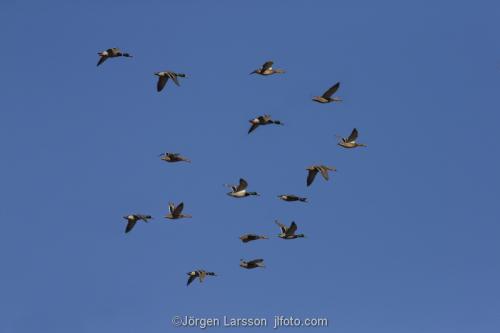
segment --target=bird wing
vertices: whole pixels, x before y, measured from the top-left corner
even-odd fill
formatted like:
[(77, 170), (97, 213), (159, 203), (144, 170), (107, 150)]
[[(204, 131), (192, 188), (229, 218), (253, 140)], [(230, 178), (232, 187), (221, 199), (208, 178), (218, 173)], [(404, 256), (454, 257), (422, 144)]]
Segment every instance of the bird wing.
[(237, 187), (235, 192), (238, 192), (243, 190), (247, 188), (248, 184), (243, 178), (240, 178), (240, 181), (238, 187)]
[(173, 82), (178, 86), (180, 86), (180, 84), (177, 77), (176, 73), (170, 72), (167, 74), (170, 79), (172, 79)]
[(203, 282), (203, 281), (206, 276), (207, 275), (205, 271), (199, 271), (199, 277), (200, 283)]
[(329, 179), (328, 168), (324, 166), (321, 166), (320, 168), (321, 174), (325, 180), (328, 180)]
[(179, 215), (181, 214), (184, 207), (184, 203), (182, 201), (174, 210), (172, 214), (175, 216), (175, 215)]
[(358, 135), (358, 132), (356, 128), (354, 128), (351, 133), (347, 139), (347, 142), (353, 142), (357, 139)]
[(286, 235), (290, 235), (289, 236), (294, 234), (297, 229), (297, 226), (295, 222), (292, 222), (289, 228), (287, 229), (286, 234)]
[(127, 233), (131, 231), (134, 227), (137, 221), (135, 220), (128, 220), (127, 227), (126, 225), (125, 233)]
[(313, 170), (309, 170), (307, 178), (307, 186), (310, 186), (314, 180), (318, 172), (318, 170), (316, 169), (311, 169)]
[(100, 56), (100, 58), (97, 64), (97, 66), (101, 65), (102, 63), (108, 59), (108, 56)]
[(250, 261), (249, 260), (248, 264), (254, 264), (261, 263), (265, 260), (263, 259), (255, 259)]
[(287, 227), (283, 224), (279, 223), (276, 219), (275, 222), (280, 228), (282, 233), (286, 233), (287, 231)]
[(190, 275), (188, 280), (187, 282), (187, 286), (191, 284), (196, 278), (196, 275)]
[(169, 213), (173, 214), (175, 207), (176, 206), (172, 203), (169, 203)]
[(169, 77), (167, 76), (159, 76), (159, 78), (157, 84), (157, 91), (160, 92), (165, 86), (167, 82)]
[(272, 69), (273, 63), (273, 61), (268, 61), (266, 62), (262, 65), (262, 66), (261, 70), (264, 71), (271, 69)]
[(335, 84), (326, 91), (322, 96), (323, 97), (328, 99), (329, 98), (337, 91), (340, 85), (340, 82), (338, 82)]
[(248, 131), (248, 135), (249, 134), (255, 130), (260, 124), (252, 124), (252, 125)]

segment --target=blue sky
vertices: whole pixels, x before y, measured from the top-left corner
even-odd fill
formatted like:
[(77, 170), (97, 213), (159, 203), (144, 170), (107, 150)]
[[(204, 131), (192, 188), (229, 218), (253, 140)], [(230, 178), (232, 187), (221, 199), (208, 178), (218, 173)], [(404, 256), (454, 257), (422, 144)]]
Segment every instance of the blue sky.
[[(498, 147), (500, 68), (500, 5), (494, 1), (377, 1), (142, 1), (78, 1), (1, 1), (0, 5), (0, 35), (2, 42), (0, 69), (0, 148), (2, 152), (0, 198), (1, 234), (0, 332), (171, 332), (173, 315), (257, 317), (289, 316), (329, 318), (329, 328), (300, 329), (305, 332), (497, 332), (500, 326), (499, 199), (500, 181)], [(247, 232), (277, 235), (274, 219), (289, 223), (294, 219), (307, 238), (287, 242), (276, 238), (242, 245), (237, 236)], [(335, 165), (338, 169), (328, 183), (319, 178), (310, 188), (305, 188), (306, 167), (316, 163)], [(237, 200), (227, 196), (222, 184), (236, 182), (241, 176), (262, 196)], [(163, 93), (156, 93), (154, 72), (169, 69), (188, 74), (179, 88), (169, 83)], [(346, 135), (356, 126), (367, 149), (344, 150), (336, 145), (335, 134)], [(340, 80), (343, 103), (320, 105), (310, 99)], [(154, 215), (155, 219), (125, 235), (122, 216), (135, 211)], [(194, 219), (174, 223), (163, 218), (169, 201), (185, 201), (185, 209)], [(268, 112), (286, 126), (266, 126), (247, 136), (249, 119)], [(113, 59), (96, 68), (97, 52), (115, 46), (134, 55), (133, 59)], [(247, 74), (268, 59), (288, 72), (282, 76), (260, 77)], [(221, 275), (186, 288), (186, 272), (200, 267)], [(163, 151), (180, 152), (194, 160), (192, 164), (165, 164), (156, 156)], [(267, 269), (246, 271), (238, 267), (239, 259), (266, 258)], [(310, 204), (281, 202), (275, 196), (284, 192), (308, 196)]]

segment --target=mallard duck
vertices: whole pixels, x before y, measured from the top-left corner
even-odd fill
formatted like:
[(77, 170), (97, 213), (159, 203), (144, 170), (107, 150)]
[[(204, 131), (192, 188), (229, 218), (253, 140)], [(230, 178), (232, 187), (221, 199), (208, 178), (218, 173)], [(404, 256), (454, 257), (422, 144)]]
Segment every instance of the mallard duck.
[(357, 143), (356, 140), (358, 136), (358, 132), (356, 128), (354, 128), (348, 138), (344, 138), (339, 136), (340, 140), (338, 143), (339, 146), (346, 148), (366, 147), (368, 146), (365, 144)]
[(159, 155), (163, 161), (171, 163), (176, 162), (186, 162), (191, 163), (191, 160), (187, 158), (182, 156), (178, 153), (172, 153), (166, 152), (164, 153)]
[(125, 233), (127, 233), (131, 231), (134, 227), (137, 221), (141, 220), (145, 222), (150, 222), (147, 220), (152, 219), (152, 216), (150, 215), (136, 214), (129, 214), (131, 215), (123, 216), (123, 218), (127, 220), (127, 225), (125, 231)]
[(239, 237), (242, 242), (245, 243), (256, 240), (263, 239), (268, 239), (268, 237), (267, 236), (252, 234), (245, 234)]
[(125, 53), (120, 50), (121, 49), (115, 48), (111, 48), (104, 51), (98, 52), (99, 57), (100, 56), (97, 66), (101, 65), (101, 64), (109, 58), (122, 57), (120, 56), (127, 57), (133, 57), (129, 53)]
[(177, 206), (174, 205), (174, 203), (169, 202), (169, 214), (168, 214), (164, 217), (170, 219), (190, 218), (193, 216), (186, 214), (182, 214), (182, 211), (184, 207), (184, 203), (182, 202)]
[(284, 125), (281, 121), (277, 120), (272, 120), (271, 116), (269, 115), (262, 115), (248, 121), (252, 124), (249, 130), (248, 129), (248, 134), (249, 134), (261, 125), (275, 124), (280, 125)]
[(255, 268), (260, 267), (264, 268), (265, 267), (264, 263), (264, 259), (255, 259), (250, 261), (246, 261), (242, 259), (240, 259), (240, 267), (248, 269), (252, 269)]
[(295, 222), (291, 223), (290, 227), (286, 227), (285, 225), (280, 223), (276, 220), (275, 223), (280, 227), (281, 231), (281, 233), (277, 236), (283, 239), (291, 239), (302, 238), (306, 236), (303, 234), (295, 234), (296, 229), (297, 231), (297, 226)]
[(185, 74), (172, 72), (173, 71), (164, 71), (160, 72), (157, 72), (153, 74), (157, 76), (158, 76), (157, 89), (158, 92), (162, 91), (168, 80), (169, 79), (171, 79), (177, 86), (181, 86), (178, 80), (178, 76), (179, 77), (185, 78), (187, 76)]
[(307, 202), (307, 198), (289, 194), (281, 194), (283, 195), (278, 195), (278, 199), (279, 198), (284, 201), (290, 202), (297, 201), (303, 202)]
[(340, 98), (336, 97), (331, 97), (338, 89), (340, 85), (340, 82), (338, 82), (331, 87), (321, 96), (314, 96), (312, 100), (320, 103), (324, 103), (337, 102), (342, 101)]
[(320, 172), (324, 179), (327, 180), (329, 179), (329, 175), (328, 172), (331, 171), (337, 171), (336, 168), (322, 165), (314, 165), (309, 167), (305, 170), (308, 170), (307, 182), (307, 186), (310, 186), (313, 182), (318, 172)]
[(248, 187), (248, 183), (242, 178), (240, 178), (239, 185), (225, 185), (231, 188), (231, 192), (228, 192), (227, 195), (237, 198), (240, 198), (249, 196), (254, 195), (254, 196), (258, 196), (260, 195), (256, 192), (250, 192), (245, 189)]
[(285, 71), (281, 69), (273, 69), (272, 67), (274, 62), (272, 61), (266, 61), (262, 66), (262, 67), (251, 72), (250, 74), (257, 74), (266, 76), (269, 75), (276, 74), (280, 74), (285, 73)]
[(213, 272), (207, 272), (204, 270), (195, 270), (197, 271), (192, 271), (187, 273), (187, 274), (189, 277), (187, 282), (187, 286), (188, 286), (197, 278), (199, 278), (200, 284), (204, 280), (206, 276), (215, 276), (217, 275)]

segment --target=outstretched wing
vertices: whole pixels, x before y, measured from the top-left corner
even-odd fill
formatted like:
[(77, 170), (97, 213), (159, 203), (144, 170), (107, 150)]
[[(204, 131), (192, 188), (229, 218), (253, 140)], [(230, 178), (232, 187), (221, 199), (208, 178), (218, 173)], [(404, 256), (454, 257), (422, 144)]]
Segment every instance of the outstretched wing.
[(137, 221), (135, 220), (128, 220), (127, 227), (126, 225), (125, 233), (127, 233), (131, 231), (134, 227)]
[(289, 236), (294, 234), (297, 229), (297, 226), (295, 222), (292, 222), (289, 228), (287, 229), (286, 234)]
[(282, 233), (286, 233), (287, 231), (287, 227), (283, 224), (279, 223), (276, 219), (275, 222), (280, 228)]
[(168, 80), (168, 76), (159, 76), (159, 78), (157, 84), (157, 90), (158, 92), (162, 91), (162, 90), (165, 86)]
[(240, 178), (240, 181), (238, 187), (237, 187), (235, 192), (238, 192), (243, 190), (247, 188), (248, 184), (243, 178)]
[(180, 83), (179, 82), (176, 74), (172, 72), (170, 72), (167, 74), (170, 79), (172, 79), (173, 82), (178, 86), (180, 86)]
[(97, 66), (101, 65), (102, 63), (108, 59), (108, 56), (100, 56), (100, 58), (97, 64)]
[(310, 186), (313, 182), (318, 172), (318, 170), (316, 169), (311, 169), (313, 170), (309, 170), (307, 178), (307, 186)]
[(252, 124), (252, 125), (248, 131), (248, 135), (249, 134), (256, 129), (259, 125), (260, 124)]
[(264, 71), (271, 69), (272, 69), (273, 63), (275, 62), (271, 61), (266, 61), (268, 62), (265, 62), (262, 66), (261, 70)]
[(196, 278), (196, 276), (194, 275), (190, 275), (188, 280), (187, 282), (187, 286), (189, 286)]
[(326, 91), (322, 96), (323, 97), (328, 99), (329, 98), (337, 91), (340, 85), (340, 82), (338, 82), (335, 84)]
[(179, 215), (181, 214), (184, 207), (184, 203), (182, 201), (174, 210), (172, 214), (175, 216), (175, 215)]
[(354, 128), (351, 133), (347, 139), (347, 142), (353, 142), (357, 139), (358, 135), (358, 132), (356, 128)]
[(329, 171), (327, 167), (325, 166), (321, 166), (320, 168), (321, 174), (325, 180), (329, 180), (329, 175), (328, 171)]

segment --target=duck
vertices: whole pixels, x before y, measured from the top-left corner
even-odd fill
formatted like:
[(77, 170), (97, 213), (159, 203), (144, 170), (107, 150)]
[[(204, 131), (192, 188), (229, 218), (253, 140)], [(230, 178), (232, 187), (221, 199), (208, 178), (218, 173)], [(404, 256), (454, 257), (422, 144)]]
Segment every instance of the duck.
[(340, 82), (337, 82), (320, 96), (315, 96), (311, 99), (319, 103), (323, 103), (338, 102), (343, 101), (339, 98), (337, 97), (332, 97), (332, 96), (338, 89), (340, 85)]
[(295, 234), (297, 227), (296, 223), (294, 222), (291, 223), (290, 227), (284, 226), (286, 225), (279, 223), (276, 219), (275, 223), (280, 227), (281, 231), (281, 232), (278, 236), (279, 238), (286, 239), (290, 239), (303, 238), (306, 236), (303, 234)]
[(303, 197), (301, 197), (291, 194), (284, 194), (276, 196), (283, 201), (291, 202), (298, 201), (307, 203), (307, 198)]
[(261, 67), (261, 68), (255, 70), (250, 73), (251, 74), (257, 74), (265, 76), (276, 74), (280, 74), (285, 73), (285, 71), (281, 69), (273, 69), (272, 67), (274, 63), (273, 61), (266, 61)]
[(170, 219), (177, 219), (186, 218), (190, 218), (193, 216), (186, 214), (182, 214), (182, 211), (184, 207), (184, 203), (182, 201), (179, 205), (175, 206), (175, 204), (170, 202), (169, 203), (169, 214), (165, 215), (165, 218)]
[(245, 189), (249, 186), (248, 185), (247, 181), (242, 178), (240, 178), (239, 185), (225, 185), (231, 188), (231, 192), (228, 192), (227, 195), (237, 198), (241, 198), (249, 196), (258, 196), (260, 195), (256, 192), (250, 192)]
[(159, 155), (163, 161), (171, 163), (178, 162), (184, 162), (191, 163), (191, 160), (187, 158), (182, 156), (178, 153), (174, 153), (166, 152), (164, 153)]
[(128, 53), (122, 52), (120, 49), (116, 48), (110, 48), (105, 51), (98, 52), (99, 57), (100, 56), (97, 66), (101, 65), (101, 64), (109, 58), (122, 57), (131, 57), (133, 56)]
[(248, 131), (248, 135), (249, 134), (261, 125), (275, 124), (278, 125), (284, 125), (282, 121), (276, 120), (272, 120), (271, 116), (266, 114), (266, 115), (259, 116), (249, 121), (252, 125)]
[(178, 77), (186, 78), (186, 75), (182, 73), (177, 73), (170, 71), (160, 71), (162, 72), (157, 72), (153, 74), (157, 76), (158, 76), (157, 89), (158, 92), (162, 91), (166, 84), (168, 80), (169, 79), (171, 79), (177, 86), (181, 86), (178, 80)]
[(137, 214), (130, 214), (122, 217), (127, 220), (127, 225), (125, 231), (125, 233), (127, 233), (131, 231), (134, 227), (137, 221), (141, 220), (147, 223), (152, 217), (151, 215)]
[(262, 239), (268, 239), (268, 237), (263, 235), (249, 234), (245, 234), (239, 237), (240, 239), (243, 243), (247, 243), (251, 241)]
[(318, 172), (320, 172), (324, 179), (327, 180), (329, 179), (329, 171), (336, 171), (338, 170), (334, 167), (330, 167), (323, 165), (314, 165), (307, 168), (305, 169), (308, 170), (308, 174), (306, 184), (307, 182), (307, 186), (310, 186), (313, 182)]
[(349, 136), (350, 137), (345, 138), (338, 136), (336, 136), (340, 138), (340, 140), (338, 143), (339, 146), (346, 148), (366, 147), (368, 145), (360, 143), (357, 143), (356, 140), (358, 136), (358, 131), (355, 127)]
[(202, 283), (206, 276), (218, 276), (213, 272), (208, 272), (204, 270), (197, 270), (189, 272), (187, 274), (189, 277), (187, 282), (187, 286), (188, 286), (197, 278), (199, 278), (200, 283)]
[(240, 259), (240, 267), (247, 269), (253, 269), (259, 267), (265, 268), (264, 262), (264, 259), (255, 259), (248, 261), (246, 261), (242, 259)]

